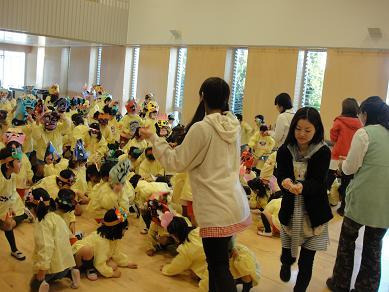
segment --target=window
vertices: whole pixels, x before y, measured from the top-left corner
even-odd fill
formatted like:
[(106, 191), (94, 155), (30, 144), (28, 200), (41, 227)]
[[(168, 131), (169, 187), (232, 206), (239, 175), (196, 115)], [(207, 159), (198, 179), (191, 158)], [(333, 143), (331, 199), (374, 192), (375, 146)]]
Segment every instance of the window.
[(22, 88), (25, 84), (25, 53), (23, 52), (6, 51), (0, 50), (0, 86), (7, 88), (13, 87), (14, 88)]
[(176, 71), (174, 87), (174, 115), (176, 120), (179, 121), (181, 120), (182, 109), (183, 105), (184, 90), (185, 76), (186, 65), (187, 55), (187, 48), (178, 48), (177, 54)]
[(101, 77), (101, 70), (102, 54), (102, 47), (98, 47), (97, 53), (97, 57), (96, 74), (96, 84), (100, 85)]
[(233, 62), (232, 85), (231, 91), (230, 110), (236, 114), (242, 114), (243, 108), (243, 100), (245, 84), (247, 68), (248, 53), (248, 49), (242, 48), (234, 49), (233, 56)]
[(327, 52), (318, 50), (304, 50), (303, 68), (302, 83), (300, 97), (300, 107), (313, 107), (320, 111), (324, 77), (325, 70), (326, 64)]
[(133, 48), (133, 52), (132, 59), (130, 63), (130, 75), (130, 99), (134, 99), (136, 98), (137, 86), (138, 73), (139, 59), (140, 48), (138, 46), (137, 48)]
[(389, 106), (389, 82), (388, 80), (387, 94), (386, 98), (386, 102)]

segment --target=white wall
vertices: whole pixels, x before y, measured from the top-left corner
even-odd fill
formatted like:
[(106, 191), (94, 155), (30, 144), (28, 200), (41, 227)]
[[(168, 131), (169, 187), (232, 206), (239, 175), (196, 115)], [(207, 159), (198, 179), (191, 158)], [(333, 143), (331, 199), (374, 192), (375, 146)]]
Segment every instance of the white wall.
[[(383, 0), (327, 0), (323, 1), (301, 0), (211, 0), (141, 0), (131, 0), (128, 36), (128, 44), (163, 44), (228, 45), (325, 47), (389, 48), (389, 0)], [(380, 27), (384, 35), (380, 41), (372, 41), (368, 36), (367, 27)], [(168, 30), (177, 29), (182, 32), (182, 41), (175, 41)]]
[[(43, 87), (46, 88), (56, 83), (56, 84), (60, 84), (61, 78), (61, 58), (62, 48), (45, 48), (44, 68), (43, 75)], [(61, 85), (60, 87), (60, 93), (62, 90)]]

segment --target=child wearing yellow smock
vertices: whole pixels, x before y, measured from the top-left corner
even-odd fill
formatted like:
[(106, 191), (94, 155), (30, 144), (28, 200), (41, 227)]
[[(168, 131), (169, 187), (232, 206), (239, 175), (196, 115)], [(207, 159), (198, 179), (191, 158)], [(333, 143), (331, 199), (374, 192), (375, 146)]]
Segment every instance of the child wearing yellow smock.
[(75, 192), (69, 189), (62, 189), (58, 192), (58, 196), (55, 200), (57, 207), (56, 214), (57, 214), (62, 217), (69, 229), (72, 234), (75, 235), (76, 226), (75, 206), (76, 208), (76, 196)]
[(139, 169), (139, 175), (141, 175), (144, 180), (149, 181), (149, 182), (154, 181), (154, 178), (158, 176), (163, 176), (165, 172), (163, 167), (162, 166), (155, 158), (152, 152), (152, 148), (148, 147), (145, 151), (145, 158), (141, 163)]
[(44, 189), (39, 188), (32, 191), (31, 197), (28, 199), (27, 203), (33, 210), (37, 217), (34, 230), (34, 238), (33, 267), (34, 275), (31, 281), (31, 288), (41, 291), (49, 291), (49, 285), (51, 281), (58, 280), (62, 278), (70, 276), (73, 288), (78, 288), (80, 281), (80, 275), (78, 270), (73, 268), (75, 265), (70, 242), (71, 234), (63, 219), (58, 215), (51, 211), (55, 210), (55, 203)]
[(125, 160), (116, 164), (109, 172), (109, 181), (101, 183), (96, 191), (93, 195), (87, 207), (87, 211), (91, 217), (95, 219), (98, 222), (100, 222), (107, 211), (114, 208), (121, 208), (128, 212), (129, 212), (129, 197), (127, 193), (126, 178), (130, 168), (130, 164), (129, 160)]
[(199, 288), (203, 291), (208, 291), (208, 273), (206, 260), (203, 247), (202, 240), (199, 234), (199, 228), (190, 227), (183, 217), (174, 217), (167, 227), (168, 232), (172, 235), (179, 245), (177, 249), (177, 254), (169, 264), (163, 266), (162, 270), (162, 274), (169, 276), (177, 275), (189, 270), (195, 274), (200, 279), (199, 284)]
[(78, 139), (82, 139), (84, 143), (84, 148), (85, 146), (86, 150), (90, 155), (87, 162), (96, 164), (98, 167), (101, 165), (101, 161), (108, 149), (107, 147), (107, 143), (100, 130), (100, 127), (98, 123), (92, 123), (89, 127), (89, 132), (82, 137), (77, 137)]
[(264, 210), (261, 214), (261, 217), (264, 229), (258, 231), (258, 235), (265, 236), (279, 235), (281, 229), (281, 225), (278, 216), (281, 206), (282, 198), (276, 198), (278, 199), (273, 199), (269, 201)]
[(230, 252), (230, 256), (229, 265), (231, 273), (237, 284), (243, 284), (242, 292), (248, 292), (253, 287), (257, 285), (260, 277), (259, 263), (256, 260), (255, 255), (252, 251), (245, 246), (241, 244), (235, 244)]
[(59, 190), (62, 188), (68, 188), (70, 189), (73, 185), (75, 180), (75, 176), (73, 172), (68, 169), (64, 169), (66, 170), (61, 171), (59, 175), (58, 176), (54, 175), (47, 177), (44, 178), (32, 187), (32, 189), (42, 188), (46, 190), (48, 192), (52, 199), (56, 199), (58, 195)]
[(271, 153), (275, 145), (275, 141), (274, 140), (268, 133), (268, 129), (266, 125), (262, 125), (260, 128), (260, 131), (255, 133), (251, 138), (248, 145), (252, 150), (255, 157), (257, 161), (255, 166), (259, 169), (263, 169), (262, 168), (267, 158)]

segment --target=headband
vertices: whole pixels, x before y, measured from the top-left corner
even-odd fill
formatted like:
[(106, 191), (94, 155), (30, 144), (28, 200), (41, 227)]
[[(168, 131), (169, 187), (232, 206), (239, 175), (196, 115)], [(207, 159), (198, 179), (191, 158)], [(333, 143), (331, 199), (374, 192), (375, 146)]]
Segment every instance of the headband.
[(127, 215), (124, 210), (125, 209), (120, 208), (119, 209), (115, 209), (115, 214), (117, 218), (116, 220), (111, 222), (107, 222), (103, 220), (102, 223), (104, 225), (110, 227), (117, 225), (123, 222), (127, 219)]

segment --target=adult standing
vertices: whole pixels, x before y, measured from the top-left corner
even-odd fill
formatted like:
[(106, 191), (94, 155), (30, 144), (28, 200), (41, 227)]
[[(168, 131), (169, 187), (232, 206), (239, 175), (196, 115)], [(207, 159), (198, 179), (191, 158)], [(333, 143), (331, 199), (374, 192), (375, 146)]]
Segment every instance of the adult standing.
[(330, 160), (330, 150), (324, 142), (324, 130), (320, 115), (316, 109), (310, 107), (306, 107), (297, 111), (293, 119), (285, 142), (279, 149), (277, 155), (278, 174), (277, 179), (283, 193), (283, 197), (279, 214), (281, 225), (281, 236), (282, 246), (280, 279), (287, 283), (291, 276), (291, 266), (297, 258), (299, 245), (301, 248), (298, 263), (299, 271), (294, 289), (295, 292), (305, 292), (311, 279), (314, 258), (316, 251), (325, 251), (329, 243), (328, 228), (328, 222), (333, 216), (329, 205), (326, 187), (327, 176)]
[(389, 180), (389, 107), (376, 95), (365, 100), (361, 105), (361, 119), (364, 126), (355, 133), (347, 159), (342, 163), (341, 168), (344, 173), (348, 175), (354, 174), (354, 178), (351, 182), (347, 190), (345, 216), (342, 226), (336, 260), (332, 277), (327, 280), (327, 286), (333, 291), (350, 291), (354, 262), (355, 243), (361, 227), (365, 225), (361, 265), (356, 279), (354, 291), (378, 291), (380, 281), (382, 240), (389, 226)]
[(276, 143), (276, 147), (279, 148), (285, 141), (288, 134), (290, 125), (294, 115), (293, 107), (290, 95), (287, 93), (282, 93), (277, 95), (275, 99), (275, 104), (276, 108), (280, 114), (277, 118), (275, 129), (272, 136)]
[(236, 291), (235, 283), (229, 269), (229, 247), (231, 243), (232, 236), (248, 227), (252, 223), (247, 199), (244, 191), (239, 181), (240, 153), (240, 129), (239, 122), (233, 114), (227, 111), (230, 92), (229, 86), (223, 79), (216, 77), (206, 79), (199, 90), (200, 104), (196, 113), (202, 112), (201, 107), (205, 109), (205, 118), (197, 117), (198, 122), (192, 124), (182, 144), (173, 149), (167, 142), (151, 132), (147, 127), (140, 130), (141, 135), (152, 143), (155, 157), (168, 170), (178, 172), (188, 172), (192, 189), (194, 212), (196, 220), (199, 226), (208, 265), (209, 277), (209, 291), (225, 292)]

